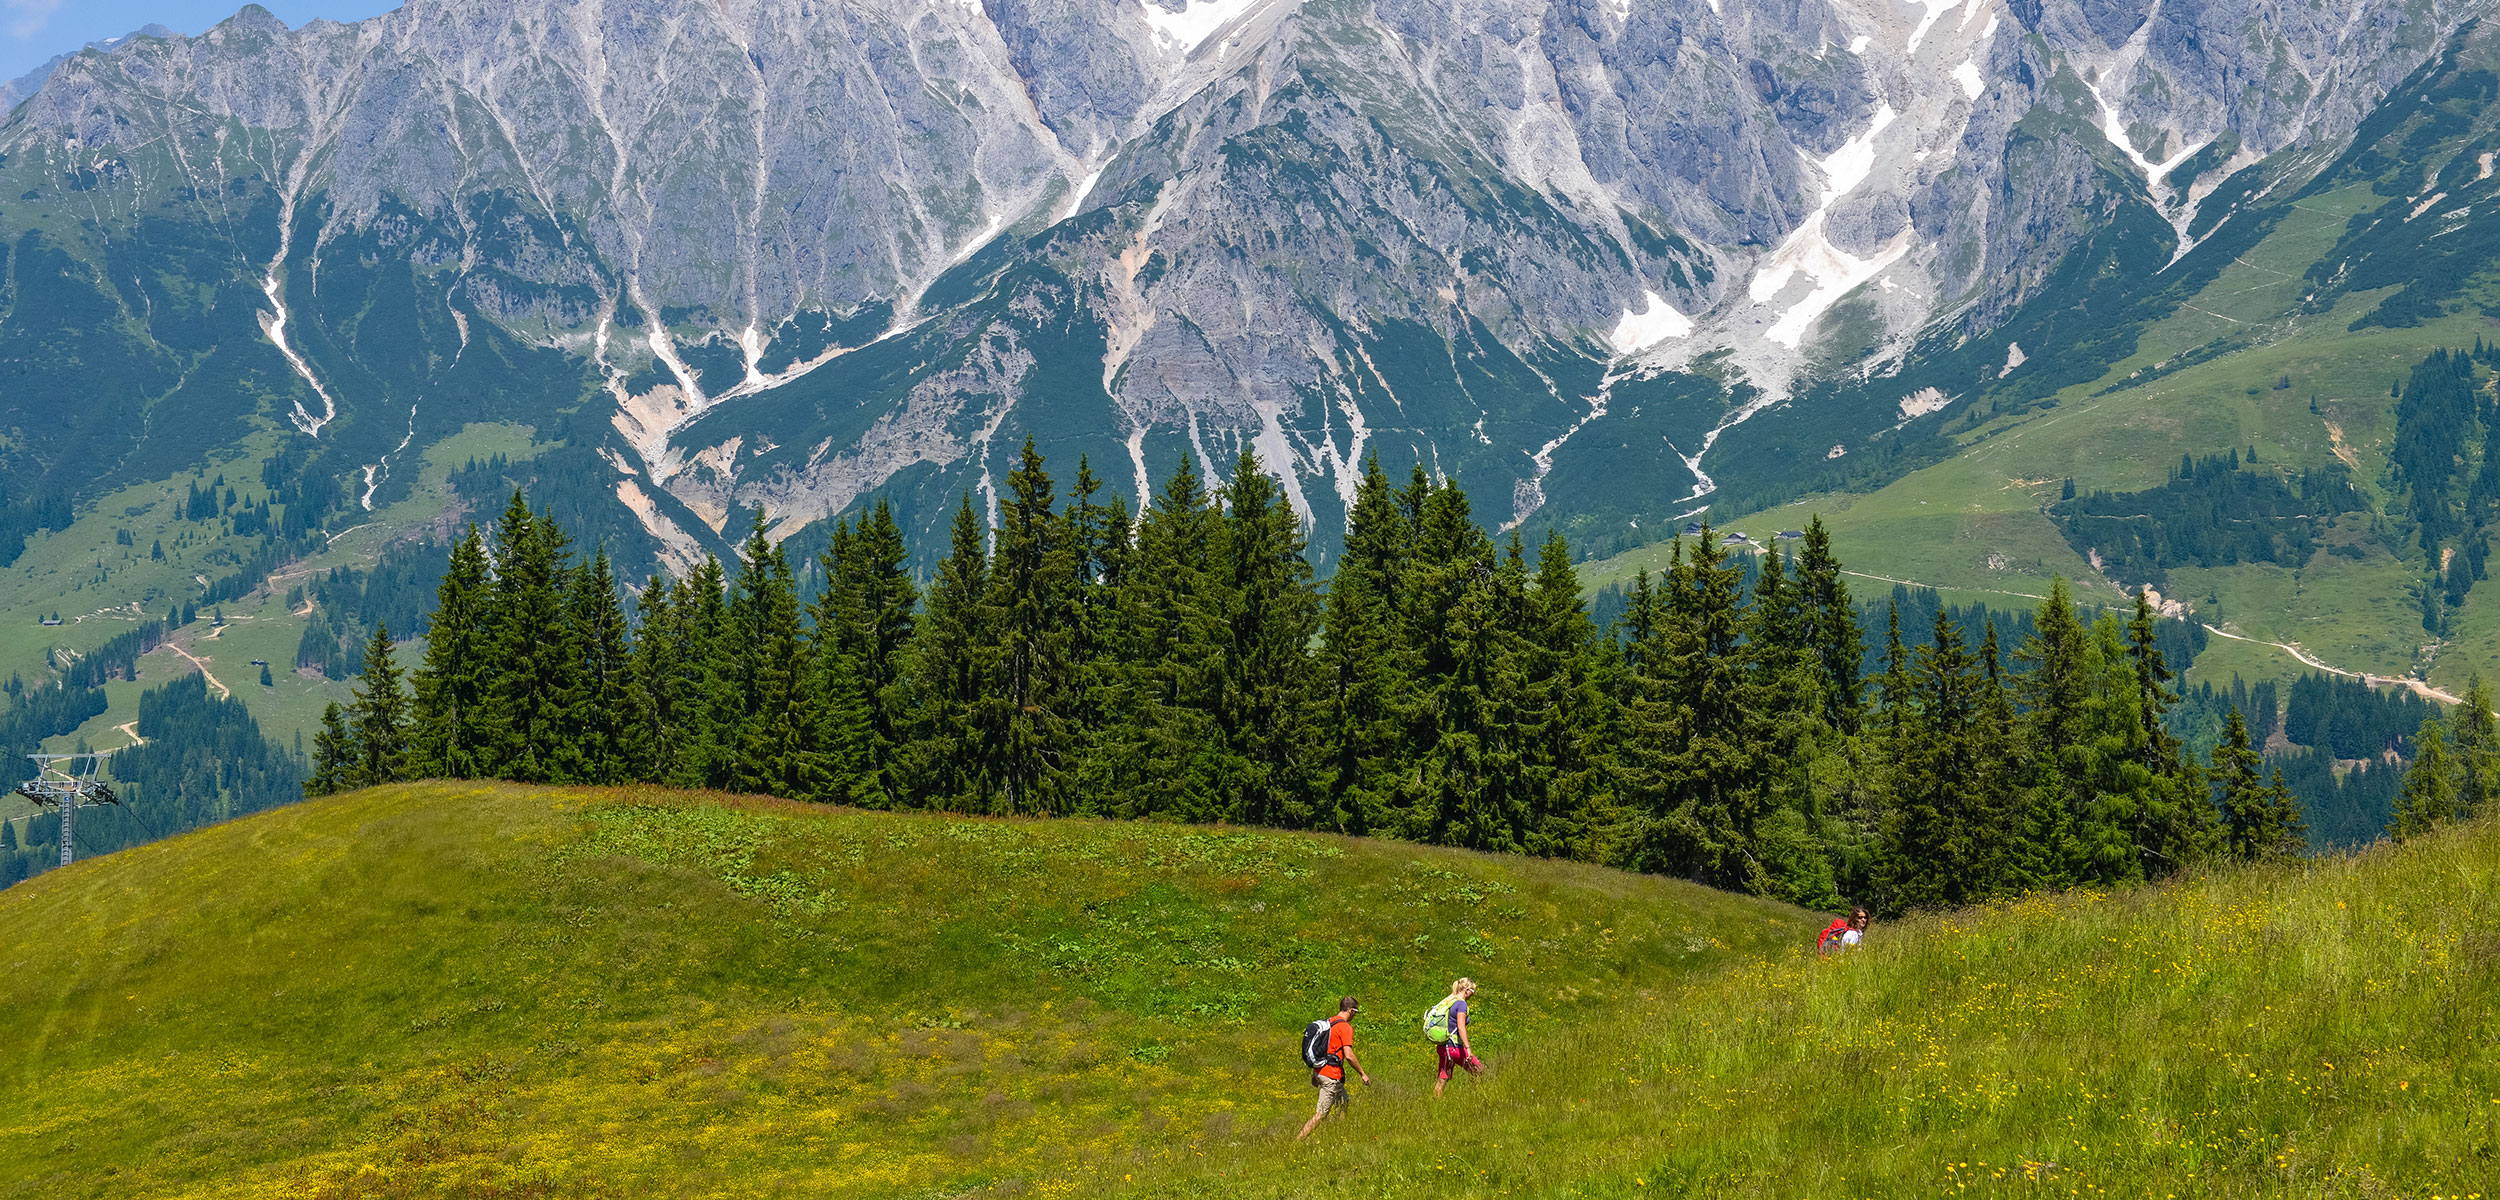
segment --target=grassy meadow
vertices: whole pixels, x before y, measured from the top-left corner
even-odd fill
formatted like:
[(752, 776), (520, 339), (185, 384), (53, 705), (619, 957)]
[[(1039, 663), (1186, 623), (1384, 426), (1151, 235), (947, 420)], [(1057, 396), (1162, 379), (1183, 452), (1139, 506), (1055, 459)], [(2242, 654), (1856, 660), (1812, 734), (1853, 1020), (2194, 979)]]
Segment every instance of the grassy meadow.
[[(2397, 849), (2104, 896), (2057, 897), (1883, 925), (1855, 958), (1813, 959), (1814, 914), (1683, 884), (1588, 867), (1342, 838), (1177, 826), (877, 814), (685, 793), (423, 783), (326, 798), (89, 861), (0, 893), (0, 1034), (13, 1051), (0, 1116), (0, 1196), (1653, 1196), (2500, 1196), (2500, 1065), (2491, 1051), (2500, 985), (2500, 828), (2486, 822)], [(1378, 1081), (1307, 1144), (1290, 1141), (1311, 1102), (1294, 1035), (1345, 989), (1366, 999), (1357, 1045)], [(1419, 1015), (1462, 972), (1480, 980), (1478, 1047), (1492, 1069), (1433, 1101)]]
[[(1488, 1076), (1435, 1104), (1405, 1099), (1423, 1115), (1359, 1125), (1290, 1156), (1229, 1146), (1224, 1195), (1303, 1196), (1311, 1179), (1360, 1179), (1368, 1195), (1819, 1197), (2004, 1196), (2475, 1198), (2500, 1191), (2500, 1060), (2492, 1050), (2500, 992), (2500, 828), (2488, 823), (2400, 849), (2109, 895), (2048, 897), (1878, 927), (1866, 953), (1827, 962), (1774, 954), (1649, 996), (1627, 997), (1604, 1018), (1503, 1056)], [(1137, 1189), (1144, 1195), (1206, 1194), (1207, 1169), (1180, 1163)]]
[(15, 1050), (0, 1115), (0, 1196), (953, 1195), (986, 1188), (1073, 1195), (1202, 1145), (1291, 1131), (1312, 1100), (1295, 1044), (1300, 1025), (1357, 990), (1382, 1067), (1416, 1068), (1413, 1024), (1456, 975), (1474, 973), (1493, 993), (1481, 1049), (1534, 1044), (1621, 1002), (1806, 940), (1814, 920), (1788, 907), (1598, 868), (1356, 840), (1158, 825), (984, 820), (839, 811), (680, 794), (417, 783), (310, 802), (86, 862), (0, 894), (0, 1038)]

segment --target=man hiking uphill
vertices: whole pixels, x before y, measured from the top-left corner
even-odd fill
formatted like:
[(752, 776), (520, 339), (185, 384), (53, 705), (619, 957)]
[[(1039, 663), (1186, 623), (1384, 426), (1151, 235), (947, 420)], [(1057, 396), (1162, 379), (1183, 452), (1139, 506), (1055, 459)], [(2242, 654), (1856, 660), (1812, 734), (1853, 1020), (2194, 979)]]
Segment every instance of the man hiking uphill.
[(1869, 913), (1864, 907), (1856, 907), (1849, 917), (1836, 919), (1822, 931), (1818, 943), (1818, 956), (1831, 957), (1855, 948), (1860, 944), (1869, 922)]
[(1472, 979), (1462, 978), (1453, 983), (1450, 993), (1426, 1015), (1425, 1034), (1435, 1045), (1435, 1064), (1438, 1072), (1433, 1095), (1439, 1097), (1456, 1069), (1463, 1069), (1472, 1074), (1482, 1074), (1483, 1066), (1472, 1052), (1468, 1029), (1469, 998), (1477, 991)]
[(1304, 1055), (1306, 1064), (1313, 1068), (1313, 1082), (1319, 1089), (1316, 1111), (1297, 1134), (1297, 1140), (1306, 1138), (1333, 1109), (1342, 1111), (1350, 1100), (1343, 1069), (1351, 1065), (1365, 1085), (1372, 1082), (1353, 1050), (1351, 1020), (1359, 1009), (1359, 1001), (1351, 995), (1341, 998), (1338, 1013), (1324, 1021), (1325, 1029), (1306, 1029)]

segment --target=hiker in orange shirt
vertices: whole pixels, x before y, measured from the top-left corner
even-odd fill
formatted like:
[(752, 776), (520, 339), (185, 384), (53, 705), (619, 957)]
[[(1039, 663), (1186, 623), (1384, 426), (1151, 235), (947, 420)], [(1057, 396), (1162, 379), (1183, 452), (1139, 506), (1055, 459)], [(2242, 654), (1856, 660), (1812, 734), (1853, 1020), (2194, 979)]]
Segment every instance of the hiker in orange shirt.
[(1343, 1072), (1346, 1066), (1352, 1066), (1366, 1085), (1372, 1082), (1353, 1050), (1351, 1020), (1359, 1009), (1359, 1001), (1353, 996), (1341, 997), (1339, 1011), (1326, 1021), (1324, 1049), (1312, 1044), (1318, 1041), (1316, 1029), (1306, 1034), (1305, 1060), (1314, 1066), (1314, 1082), (1319, 1088), (1316, 1111), (1297, 1134), (1297, 1140), (1307, 1137), (1332, 1109), (1343, 1111), (1351, 1102)]

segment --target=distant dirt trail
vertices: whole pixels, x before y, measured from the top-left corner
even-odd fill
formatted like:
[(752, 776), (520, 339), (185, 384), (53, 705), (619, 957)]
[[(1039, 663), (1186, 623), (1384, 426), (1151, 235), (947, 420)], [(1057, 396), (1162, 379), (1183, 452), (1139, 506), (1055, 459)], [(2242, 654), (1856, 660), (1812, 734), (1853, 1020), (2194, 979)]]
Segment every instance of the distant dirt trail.
[(2047, 599), (2037, 594), (1996, 589), (1961, 587), (1941, 587), (1912, 580), (1900, 579), (1851, 570), (1843, 569), (1840, 574), (1916, 588), (1973, 592), (2018, 597), (2036, 600)]
[(135, 728), (136, 720), (115, 726), (117, 731), (121, 732), (131, 739), (131, 744), (123, 749), (136, 748), (146, 744), (145, 739), (138, 734)]
[(2403, 687), (2423, 698), (2453, 705), (2459, 702), (2458, 697), (2411, 677), (2391, 677), (2351, 671), (2332, 666), (2315, 658), (2294, 644), (2270, 641), (2228, 632), (2212, 625), (2199, 622), (2210, 633), (2227, 639), (2273, 647), (2284, 651), (2305, 665), (2329, 674), (2362, 681), (2373, 686), (2390, 685)]
[(207, 661), (196, 657), (180, 646), (168, 643), (167, 647), (193, 664), (200, 672), (208, 684), (216, 688), (222, 698), (231, 698), (231, 691), (208, 670)]
[[(2281, 650), (2305, 665), (2325, 673), (2361, 681), (2372, 686), (2397, 686), (2411, 691), (2422, 698), (2452, 705), (2460, 702), (2457, 696), (2413, 678), (2384, 676), (2342, 669), (2321, 661), (2294, 644), (2276, 642), (2229, 632), (2208, 623), (2198, 622), (2211, 634), (2231, 640), (2267, 646)], [(1936, 585), (1843, 569), (1842, 574), (1854, 577), (1921, 588), (1932, 588)], [(2046, 599), (2034, 594), (1993, 589), (1955, 588), (1950, 590), (1969, 591), (2034, 599)]]

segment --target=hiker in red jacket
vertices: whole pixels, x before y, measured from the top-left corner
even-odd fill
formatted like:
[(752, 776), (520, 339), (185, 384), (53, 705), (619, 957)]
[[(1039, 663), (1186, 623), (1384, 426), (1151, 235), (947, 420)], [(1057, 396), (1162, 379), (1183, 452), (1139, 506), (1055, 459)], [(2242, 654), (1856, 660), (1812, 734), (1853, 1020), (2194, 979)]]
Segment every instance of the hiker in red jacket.
[(1822, 931), (1818, 944), (1818, 954), (1824, 958), (1845, 952), (1859, 945), (1869, 923), (1869, 913), (1864, 907), (1856, 907), (1849, 917), (1836, 919)]

